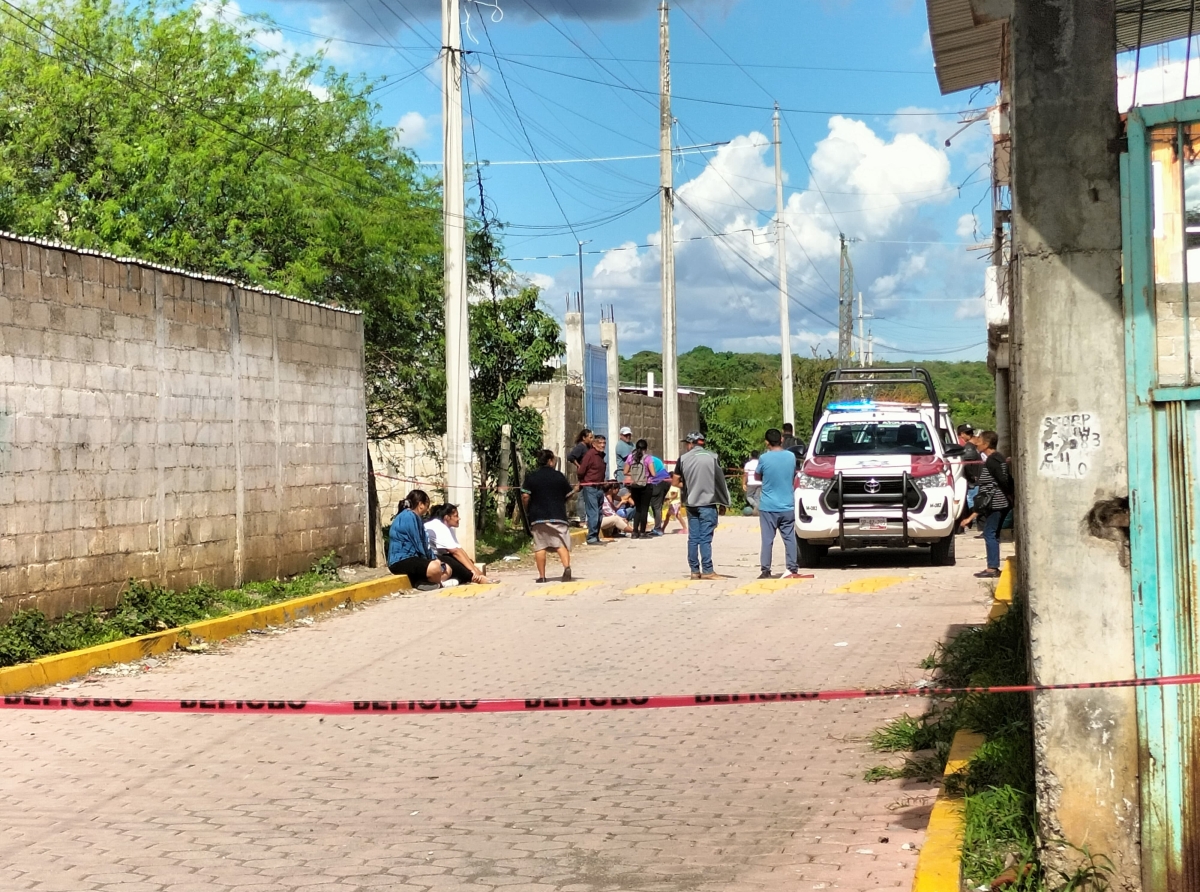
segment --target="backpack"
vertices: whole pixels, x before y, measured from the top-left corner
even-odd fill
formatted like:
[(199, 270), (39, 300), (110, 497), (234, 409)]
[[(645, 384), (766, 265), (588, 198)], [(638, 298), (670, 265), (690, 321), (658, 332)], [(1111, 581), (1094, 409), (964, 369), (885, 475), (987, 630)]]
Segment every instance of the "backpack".
[(625, 476), (625, 484), (632, 486), (644, 486), (647, 484), (648, 476), (645, 457), (642, 461), (636, 462), (630, 461), (627, 466)]

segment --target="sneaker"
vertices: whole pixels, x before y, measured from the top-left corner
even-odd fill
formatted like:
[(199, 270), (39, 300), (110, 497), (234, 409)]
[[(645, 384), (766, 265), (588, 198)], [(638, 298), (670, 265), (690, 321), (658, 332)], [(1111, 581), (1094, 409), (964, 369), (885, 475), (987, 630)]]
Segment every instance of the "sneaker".
[(568, 582), (572, 581), (572, 572), (570, 567), (568, 567), (563, 570), (561, 578), (561, 582)]
[(772, 579), (776, 577), (772, 574), (770, 570), (763, 570), (757, 578), (761, 580), (766, 579)]
[(601, 546), (606, 545), (601, 540), (597, 539), (588, 539), (585, 544), (589, 546)]
[(548, 579), (544, 577), (538, 577), (534, 582), (538, 584), (543, 584), (548, 582)]
[(660, 537), (664, 535), (664, 531), (660, 529), (656, 529), (651, 532), (648, 535), (655, 537)]
[(445, 580), (440, 584), (442, 588), (450, 588), (455, 587), (459, 585), (459, 580), (452, 578)]
[(1002, 575), (1000, 569), (990, 568), (974, 574), (975, 578), (998, 578)]
[(802, 574), (797, 571), (790, 571), (781, 578), (786, 579), (808, 579), (815, 578), (814, 574)]
[(439, 584), (427, 583), (416, 586), (417, 590), (426, 592), (431, 591), (439, 590), (442, 586)]

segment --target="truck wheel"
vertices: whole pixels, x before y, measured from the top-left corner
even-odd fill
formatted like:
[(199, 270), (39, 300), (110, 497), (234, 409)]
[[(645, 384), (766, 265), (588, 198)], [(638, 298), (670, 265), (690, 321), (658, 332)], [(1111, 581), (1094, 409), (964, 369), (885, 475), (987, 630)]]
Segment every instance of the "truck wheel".
[(953, 566), (956, 564), (955, 545), (956, 537), (952, 532), (949, 536), (932, 544), (930, 548), (930, 561), (932, 566)]
[(814, 545), (797, 536), (798, 562), (801, 568), (812, 569), (819, 568), (828, 551), (828, 546)]

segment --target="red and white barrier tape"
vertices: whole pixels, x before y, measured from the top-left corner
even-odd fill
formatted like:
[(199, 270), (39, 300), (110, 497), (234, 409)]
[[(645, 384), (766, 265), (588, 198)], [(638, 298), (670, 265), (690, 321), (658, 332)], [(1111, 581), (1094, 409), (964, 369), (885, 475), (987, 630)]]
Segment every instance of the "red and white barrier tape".
[(1081, 683), (1007, 685), (979, 687), (911, 687), (905, 688), (790, 691), (778, 692), (640, 696), (630, 697), (566, 697), (519, 699), (342, 700), (338, 701), (214, 699), (175, 700), (11, 695), (0, 700), (0, 709), (16, 710), (97, 711), (133, 713), (180, 713), (199, 714), (228, 713), (272, 715), (314, 714), (318, 715), (537, 712), (656, 709), (900, 697), (921, 697), (963, 694), (994, 694), (1171, 686), (1200, 684), (1200, 673), (1150, 678)]

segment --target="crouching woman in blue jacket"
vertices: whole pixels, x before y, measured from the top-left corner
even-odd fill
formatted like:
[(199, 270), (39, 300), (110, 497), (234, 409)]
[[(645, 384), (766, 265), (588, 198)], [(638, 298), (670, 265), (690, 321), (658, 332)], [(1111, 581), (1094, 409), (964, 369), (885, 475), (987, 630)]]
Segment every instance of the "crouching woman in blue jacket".
[(448, 569), (438, 558), (429, 544), (422, 518), (430, 511), (430, 501), (428, 495), (422, 490), (412, 490), (399, 504), (397, 513), (390, 523), (388, 531), (387, 559), (389, 570), (396, 575), (406, 575), (414, 587), (438, 587), (449, 574)]

